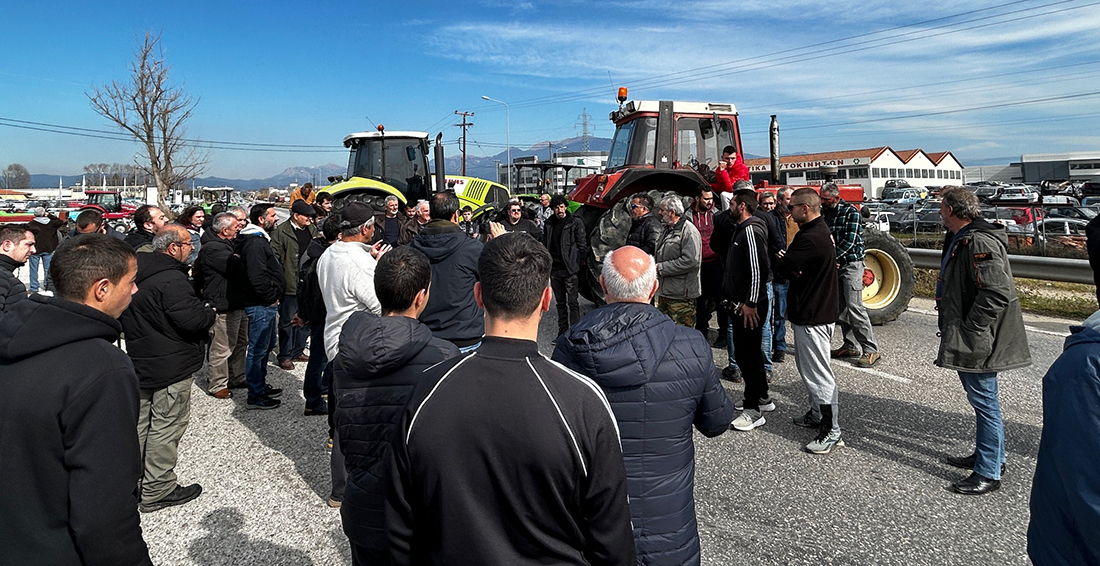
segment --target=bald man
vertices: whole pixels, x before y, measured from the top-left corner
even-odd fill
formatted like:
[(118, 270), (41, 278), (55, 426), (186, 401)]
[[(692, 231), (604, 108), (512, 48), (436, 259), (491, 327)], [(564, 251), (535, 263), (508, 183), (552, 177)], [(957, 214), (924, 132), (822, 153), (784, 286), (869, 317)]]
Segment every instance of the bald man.
[[(678, 325), (649, 304), (659, 287), (654, 259), (638, 247), (625, 246), (606, 255), (600, 281), (608, 303), (590, 312), (558, 339), (552, 359), (594, 380), (605, 391), (620, 427), (638, 564), (684, 564), (701, 562), (693, 495), (694, 457), (692, 426), (710, 438), (727, 431), (734, 415), (734, 404), (728, 400), (704, 337), (696, 329)], [(646, 415), (651, 421), (639, 420), (639, 415)]]
[(189, 421), (190, 396), (193, 374), (203, 366), (204, 352), (203, 344), (216, 319), (215, 309), (198, 298), (188, 279), (186, 262), (193, 248), (190, 232), (179, 224), (168, 224), (159, 229), (151, 243), (153, 251), (138, 253), (136, 283), (138, 288), (128, 308), (119, 318), (127, 340), (127, 351), (139, 380), (139, 409), (137, 427), (144, 464), (139, 511), (148, 512), (192, 501), (203, 491), (199, 484), (184, 486), (177, 483), (174, 469), (178, 456), (177, 448)]

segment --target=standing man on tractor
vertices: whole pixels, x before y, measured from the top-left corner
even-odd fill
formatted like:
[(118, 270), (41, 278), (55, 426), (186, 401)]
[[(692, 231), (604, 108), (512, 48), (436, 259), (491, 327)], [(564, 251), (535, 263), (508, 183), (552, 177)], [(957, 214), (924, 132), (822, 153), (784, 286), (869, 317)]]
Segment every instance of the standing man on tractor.
[(741, 155), (737, 153), (734, 146), (730, 145), (723, 148), (722, 155), (715, 171), (715, 183), (711, 185), (714, 190), (718, 191), (722, 200), (723, 210), (729, 207), (735, 183), (740, 180), (751, 181), (750, 175)]
[(843, 338), (843, 346), (830, 352), (831, 358), (848, 359), (858, 359), (855, 363), (858, 367), (870, 368), (878, 364), (881, 358), (873, 333), (871, 323), (862, 299), (865, 248), (862, 232), (863, 218), (855, 207), (840, 198), (837, 183), (829, 182), (821, 187), (820, 194), (823, 215), (834, 240), (838, 267), (840, 311), (838, 322)]

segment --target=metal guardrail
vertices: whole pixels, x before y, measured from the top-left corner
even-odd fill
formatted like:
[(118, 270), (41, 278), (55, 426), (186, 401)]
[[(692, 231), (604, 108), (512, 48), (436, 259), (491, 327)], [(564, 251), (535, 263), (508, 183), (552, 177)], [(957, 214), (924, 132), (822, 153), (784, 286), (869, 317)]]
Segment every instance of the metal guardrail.
[[(1017, 255), (1009, 255), (1009, 261), (1014, 276), (1043, 280), (1094, 285), (1093, 272), (1087, 260)], [(915, 267), (923, 268), (940, 269), (941, 251), (933, 249), (907, 248), (909, 254)]]

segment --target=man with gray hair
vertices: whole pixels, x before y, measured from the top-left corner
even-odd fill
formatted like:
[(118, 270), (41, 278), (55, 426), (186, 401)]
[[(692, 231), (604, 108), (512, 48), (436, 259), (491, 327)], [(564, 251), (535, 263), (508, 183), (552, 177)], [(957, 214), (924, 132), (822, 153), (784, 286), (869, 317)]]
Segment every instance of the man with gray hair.
[(179, 224), (168, 224), (159, 230), (152, 241), (153, 253), (137, 253), (137, 290), (128, 307), (119, 317), (126, 339), (126, 349), (139, 381), (139, 408), (137, 429), (144, 465), (139, 511), (148, 512), (185, 503), (199, 496), (202, 490), (199, 484), (179, 485), (174, 469), (179, 455), (177, 449), (189, 421), (192, 374), (203, 366), (205, 337), (216, 318), (215, 309), (197, 296), (188, 279), (186, 262), (193, 246), (190, 232)]
[(977, 197), (966, 188), (954, 187), (943, 191), (939, 210), (946, 228), (940, 271), (936, 289), (936, 301), (941, 342), (935, 365), (957, 371), (976, 418), (976, 436), (974, 453), (966, 456), (945, 458), (945, 464), (972, 470), (971, 475), (952, 484), (950, 489), (962, 495), (981, 495), (998, 489), (1005, 466), (1004, 432), (998, 397), (997, 372), (1031, 365), (1031, 361), (1020, 305), (1007, 255), (1007, 236), (1005, 229), (982, 219)]
[(248, 321), (244, 309), (244, 290), (247, 284), (241, 258), (237, 255), (233, 243), (241, 227), (236, 215), (230, 212), (216, 214), (213, 223), (203, 236), (212, 235), (203, 244), (195, 263), (193, 277), (200, 296), (217, 309), (217, 318), (210, 331), (210, 342), (207, 392), (218, 399), (228, 399), (232, 396), (230, 388), (245, 387), (245, 365), (248, 346)]
[(406, 245), (414, 238), (418, 230), (417, 222), (400, 213), (400, 200), (395, 195), (390, 195), (385, 198), (384, 210), (375, 212), (375, 229), (371, 244), (381, 242), (392, 247)]
[(831, 182), (822, 186), (820, 190), (823, 217), (828, 225), (834, 241), (839, 282), (839, 315), (838, 322), (843, 338), (843, 345), (839, 348), (831, 351), (831, 358), (856, 359), (856, 366), (867, 368), (875, 366), (881, 359), (874, 337), (871, 323), (862, 299), (865, 248), (862, 232), (863, 218), (855, 207), (840, 198), (838, 185)]
[(670, 196), (661, 200), (658, 211), (663, 230), (658, 237), (655, 252), (656, 269), (660, 285), (657, 294), (657, 308), (678, 324), (691, 328), (695, 328), (695, 299), (701, 295), (701, 283), (700, 276), (702, 249), (700, 232), (685, 214), (683, 202), (679, 196)]
[(657, 267), (652, 258), (638, 248), (627, 245), (606, 255), (599, 281), (608, 303), (590, 312), (557, 341), (552, 359), (594, 380), (606, 394), (620, 427), (638, 564), (697, 564), (701, 560), (693, 496), (694, 454), (692, 427), (711, 438), (728, 430), (735, 409), (721, 385), (705, 338), (691, 327), (679, 326), (648, 304), (658, 290)]

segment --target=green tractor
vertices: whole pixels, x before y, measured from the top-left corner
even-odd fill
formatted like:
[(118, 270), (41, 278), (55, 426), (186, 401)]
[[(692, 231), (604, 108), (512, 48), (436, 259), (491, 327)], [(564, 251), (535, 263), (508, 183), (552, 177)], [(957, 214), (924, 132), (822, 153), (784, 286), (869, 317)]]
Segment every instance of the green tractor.
[(434, 183), (428, 166), (429, 144), (428, 133), (411, 131), (386, 132), (380, 125), (375, 132), (362, 132), (350, 134), (344, 138), (344, 146), (351, 150), (346, 176), (330, 177), (331, 186), (320, 189), (333, 195), (333, 210), (338, 212), (351, 201), (365, 201), (377, 210), (382, 210), (386, 197), (395, 196), (403, 206), (425, 199), (438, 190), (454, 190), (464, 206), (468, 205), (475, 210), (486, 206), (501, 207), (510, 199), (508, 189), (499, 183), (470, 177), (446, 176), (443, 168), (444, 158), (440, 134), (436, 136), (434, 157), (437, 165)]

